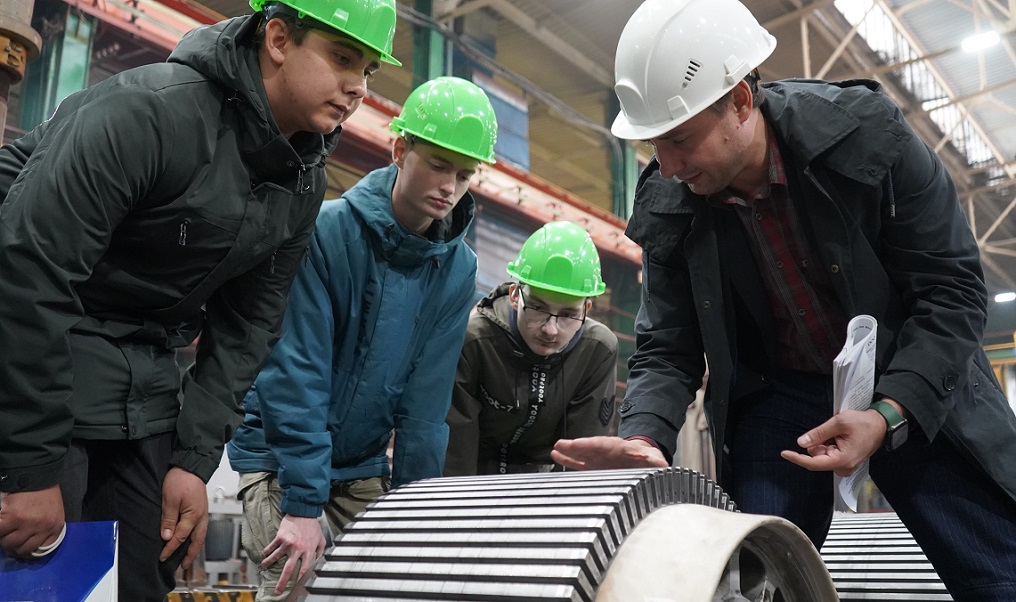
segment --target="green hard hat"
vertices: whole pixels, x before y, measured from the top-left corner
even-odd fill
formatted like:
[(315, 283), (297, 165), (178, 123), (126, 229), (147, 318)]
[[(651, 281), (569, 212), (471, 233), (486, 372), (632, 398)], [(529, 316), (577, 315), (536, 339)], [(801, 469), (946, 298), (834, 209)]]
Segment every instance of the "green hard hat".
[(598, 296), (605, 292), (605, 285), (601, 277), (601, 270), (598, 252), (589, 234), (576, 224), (563, 221), (546, 223), (525, 241), (516, 259), (508, 264), (507, 272), (522, 283), (538, 288), (578, 297)]
[(391, 55), (396, 25), (396, 13), (395, 0), (249, 0), (252, 8), (257, 12), (272, 4), (282, 4), (296, 10), (299, 18), (308, 16), (330, 27), (378, 52), (382, 61), (401, 67), (401, 63)]
[(389, 127), (400, 136), (410, 134), (436, 145), (490, 164), (495, 163), (494, 150), (497, 133), (496, 117), (486, 93), (472, 82), (457, 77), (445, 76), (430, 80), (417, 87), (408, 97), (399, 116), (395, 117)]

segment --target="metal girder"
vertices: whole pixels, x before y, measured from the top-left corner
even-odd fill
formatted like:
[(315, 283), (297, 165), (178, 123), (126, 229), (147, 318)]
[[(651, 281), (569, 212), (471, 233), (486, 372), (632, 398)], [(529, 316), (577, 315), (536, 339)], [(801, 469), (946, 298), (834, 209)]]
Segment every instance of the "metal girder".
[(435, 5), (435, 12), (438, 21), (446, 21), (463, 16), (487, 6), (491, 4), (494, 0), (442, 0)]
[(532, 17), (506, 0), (491, 0), (487, 3), (494, 10), (573, 65), (609, 89), (613, 89), (614, 81), (613, 75), (598, 62), (592, 60), (548, 29), (540, 24)]
[[(968, 105), (993, 97), (993, 93), (1016, 85), (1016, 79), (983, 86), (976, 92), (961, 95), (952, 90), (933, 63), (934, 59), (961, 52), (961, 47), (957, 45), (926, 54), (900, 20), (900, 14), (914, 8), (918, 3), (908, 4), (893, 12), (883, 0), (874, 0), (872, 7), (878, 5), (919, 57), (891, 64), (870, 67), (865, 66), (846, 77), (871, 77), (880, 78), (914, 63), (924, 63), (937, 83), (948, 95), (949, 99), (928, 109), (906, 100), (900, 103), (915, 130), (933, 146), (955, 178), (960, 197), (969, 201), (968, 218), (981, 250), (985, 269), (994, 274), (1001, 283), (1013, 283), (1013, 278), (996, 262), (992, 260), (991, 255), (1011, 255), (992, 247), (989, 240), (992, 235), (1007, 231), (999, 229), (1011, 218), (1012, 204), (1001, 213), (997, 213), (998, 204), (993, 196), (990, 202), (980, 202), (976, 205), (991, 216), (991, 225), (979, 233), (976, 225), (973, 200), (977, 197), (1015, 184), (1013, 162), (993, 143), (980, 124), (967, 110)], [(820, 70), (812, 74), (810, 34), (827, 34), (830, 21), (820, 21), (814, 16), (815, 11), (833, 3), (820, 0), (803, 6), (764, 24), (768, 29), (791, 23), (793, 19), (799, 19), (804, 73), (806, 77), (824, 78), (836, 61), (849, 56), (856, 61), (856, 55), (846, 53), (858, 28), (854, 26), (851, 30), (834, 32), (832, 37), (826, 40), (835, 48)], [(943, 152), (958, 127), (962, 127), (966, 122), (984, 141), (998, 165), (972, 169), (953, 152)], [(949, 132), (942, 132), (937, 124), (932, 125), (928, 111), (956, 105), (963, 116)], [(1003, 181), (976, 187), (975, 175), (993, 167), (1000, 167), (1009, 178)], [(1008, 37), (1016, 28), (1011, 20), (995, 27), (1008, 47)], [(926, 117), (920, 119), (913, 119), (918, 114)], [(1000, 6), (996, 6), (1002, 12), (1006, 12)]]
[(817, 0), (797, 9), (775, 18), (762, 23), (763, 27), (770, 31), (777, 29), (783, 26), (809, 16), (817, 10), (831, 6), (833, 6), (835, 0)]
[[(1002, 82), (976, 92), (960, 96), (953, 96), (948, 101), (934, 105), (933, 109), (937, 109), (958, 104), (962, 105), (981, 98), (1003, 89), (1016, 86), (1016, 79), (1012, 79), (1004, 82)], [(910, 106), (905, 112), (928, 112), (924, 108)], [(990, 140), (985, 140), (990, 146)], [(1000, 153), (995, 156), (1002, 156)], [(997, 149), (993, 149), (997, 153)]]
[[(829, 57), (824, 65), (818, 72), (815, 77), (819, 79), (823, 79), (832, 67), (838, 60), (847, 47), (853, 40), (857, 34), (861, 24), (860, 20), (858, 24), (854, 25)], [(865, 18), (875, 6), (874, 2), (865, 14)]]
[[(900, 20), (898, 15), (889, 8), (883, 0), (873, 0), (882, 7), (882, 9), (894, 26), (899, 34), (904, 37), (912, 48), (918, 53), (924, 55), (924, 50), (911, 33)], [(938, 84), (949, 96), (952, 101), (946, 104), (961, 104), (984, 94), (969, 95), (961, 100), (955, 92), (947, 83), (946, 79), (931, 61), (927, 61), (925, 65)], [(992, 143), (991, 139), (976, 120), (967, 118), (970, 124), (989, 148), (996, 161), (1003, 164), (1007, 160), (997, 147)], [(993, 87), (993, 91), (1010, 86), (1014, 82), (1008, 82), (1003, 85)]]

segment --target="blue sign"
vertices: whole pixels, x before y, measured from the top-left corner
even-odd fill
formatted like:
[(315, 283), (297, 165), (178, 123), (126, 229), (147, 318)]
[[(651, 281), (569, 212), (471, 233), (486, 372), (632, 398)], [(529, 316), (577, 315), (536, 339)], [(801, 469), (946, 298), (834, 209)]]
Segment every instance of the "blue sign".
[(0, 549), (0, 602), (106, 602), (116, 599), (116, 580), (118, 524), (113, 522), (98, 522), (67, 523), (66, 537), (55, 551), (37, 560), (23, 560), (6, 557)]

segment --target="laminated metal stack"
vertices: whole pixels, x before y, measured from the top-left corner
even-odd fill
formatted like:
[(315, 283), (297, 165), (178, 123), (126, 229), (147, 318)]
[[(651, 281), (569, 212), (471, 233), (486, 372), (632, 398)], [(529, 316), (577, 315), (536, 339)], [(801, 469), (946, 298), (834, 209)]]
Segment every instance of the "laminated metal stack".
[(337, 540), (307, 586), (309, 601), (370, 600), (514, 600), (591, 602), (613, 555), (627, 536), (650, 512), (669, 504), (692, 503), (733, 511), (734, 504), (716, 484), (692, 470), (676, 468), (550, 473), (429, 479), (393, 490), (373, 503)]
[[(442, 478), (416, 482), (385, 494), (347, 526), (307, 584), (308, 602), (453, 600), (457, 602), (595, 602), (613, 561), (629, 536), (654, 511), (675, 504), (690, 504), (736, 512), (736, 506), (714, 482), (689, 469), (675, 468)], [(894, 513), (836, 515), (820, 560), (801, 533), (799, 543), (761, 527), (766, 517), (757, 517), (760, 528), (752, 532), (724, 529), (738, 515), (708, 515), (687, 514), (735, 552), (701, 548), (702, 557), (718, 556), (704, 564), (721, 574), (713, 594), (702, 594), (702, 602), (711, 602), (718, 595), (767, 595), (796, 602), (815, 602), (814, 590), (796, 584), (803, 576), (829, 584), (822, 597), (833, 598), (833, 587), (841, 600), (935, 602), (953, 600), (920, 548)], [(688, 570), (675, 576), (645, 574), (645, 582), (666, 580), (671, 590), (684, 588), (700, 569), (690, 570), (691, 556)], [(673, 555), (696, 530), (682, 523), (669, 529), (665, 542), (673, 541)], [(634, 566), (636, 580), (625, 585), (627, 591), (642, 582), (645, 557)], [(666, 545), (657, 538), (648, 554), (667, 554)], [(808, 561), (801, 544), (811, 550), (812, 562)], [(723, 541), (724, 532), (738, 541)]]
[(832, 577), (841, 601), (892, 602), (902, 601), (915, 602), (940, 602), (953, 600), (930, 562), (896, 514), (891, 513), (836, 514), (826, 541), (821, 550), (822, 557)]

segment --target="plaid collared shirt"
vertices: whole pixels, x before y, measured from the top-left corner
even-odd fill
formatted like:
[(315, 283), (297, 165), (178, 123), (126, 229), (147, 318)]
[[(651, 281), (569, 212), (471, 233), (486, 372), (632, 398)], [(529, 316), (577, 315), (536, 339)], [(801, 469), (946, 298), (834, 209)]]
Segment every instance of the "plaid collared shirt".
[(762, 276), (775, 326), (779, 367), (813, 373), (832, 374), (832, 361), (844, 343), (846, 335), (846, 321), (833, 289), (831, 280), (813, 251), (801, 227), (795, 205), (790, 200), (786, 174), (778, 143), (772, 131), (767, 126), (769, 177), (768, 185), (749, 200), (739, 198), (727, 190), (715, 195), (712, 200), (733, 207), (748, 236), (748, 241)]

